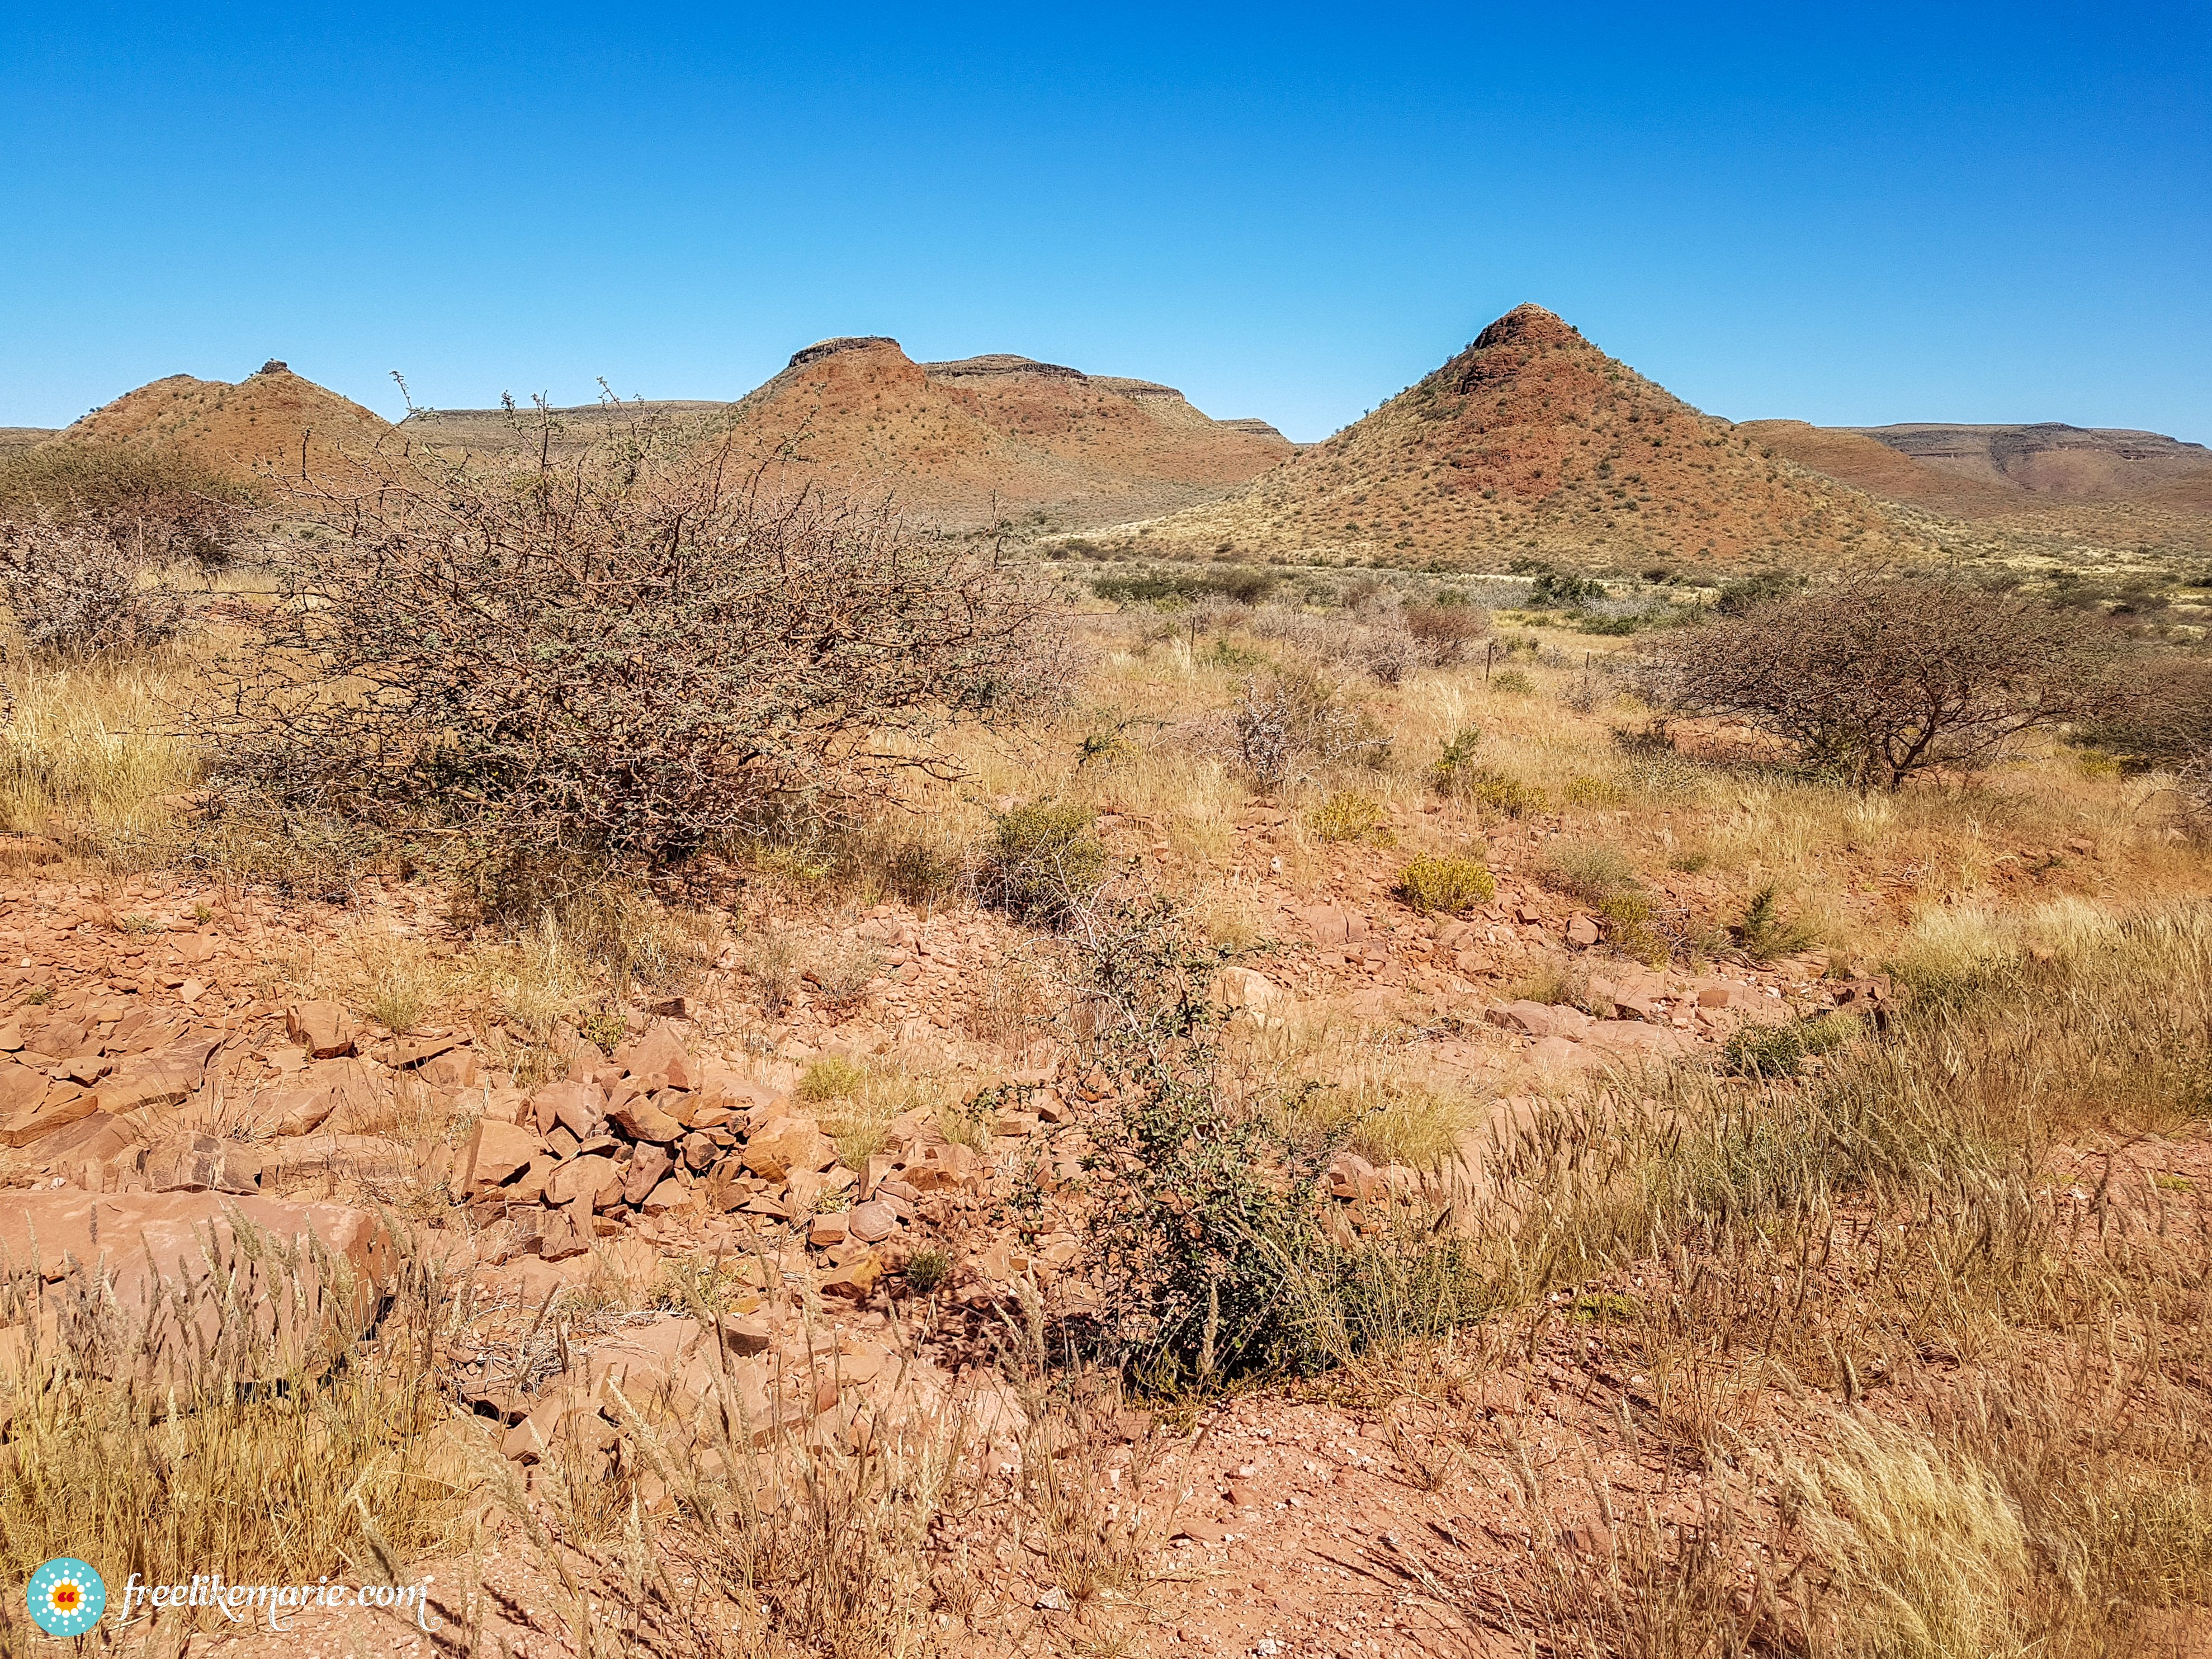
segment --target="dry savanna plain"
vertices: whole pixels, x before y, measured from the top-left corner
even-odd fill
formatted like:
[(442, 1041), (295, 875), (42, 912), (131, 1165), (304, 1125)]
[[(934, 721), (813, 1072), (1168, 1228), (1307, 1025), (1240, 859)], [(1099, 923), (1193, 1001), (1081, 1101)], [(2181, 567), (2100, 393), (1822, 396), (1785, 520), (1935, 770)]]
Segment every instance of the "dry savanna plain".
[[(2156, 434), (2045, 428), (1739, 427), (1695, 410), (1528, 306), (1324, 444), (1203, 415), (1170, 387), (1000, 356), (917, 365), (889, 339), (827, 341), (733, 403), (374, 414), (275, 363), (240, 382), (156, 380), (61, 433), (0, 429), (7, 649), (0, 686), (0, 1579), (67, 1555), (102, 1575), (109, 1611), (78, 1650), (177, 1656), (1247, 1656), (1933, 1659), (2212, 1654), (2212, 454)], [(0, 1652), (58, 1652), (9, 1592)]]

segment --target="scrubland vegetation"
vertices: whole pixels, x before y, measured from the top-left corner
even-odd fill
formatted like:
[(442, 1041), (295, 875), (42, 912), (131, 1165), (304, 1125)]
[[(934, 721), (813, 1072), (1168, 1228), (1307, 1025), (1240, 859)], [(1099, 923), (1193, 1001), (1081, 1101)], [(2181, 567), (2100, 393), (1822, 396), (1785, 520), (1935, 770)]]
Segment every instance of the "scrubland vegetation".
[[(1139, 1403), (1181, 1425), (1237, 1397), (1328, 1402), (1383, 1423), (1408, 1487), (1504, 1490), (1521, 1530), (1427, 1540), (1413, 1590), (1455, 1644), (1559, 1655), (2079, 1656), (2190, 1650), (2212, 1601), (2205, 1120), (2212, 1112), (2212, 896), (2207, 893), (2203, 666), (2027, 599), (1930, 579), (1771, 586), (1612, 641), (1474, 605), (1449, 581), (1052, 586), (1048, 567), (920, 533), (877, 513), (758, 496), (730, 458), (642, 438), (520, 476), (416, 469), (368, 491), (289, 502), (254, 556), (221, 580), (181, 562), (198, 531), (147, 527), (165, 472), (112, 512), (85, 491), (0, 532), (15, 622), (0, 795), (12, 831), (85, 868), (191, 867), (331, 904), (370, 877), (402, 878), (452, 921), (452, 949), (362, 939), (345, 959), (270, 965), (403, 1033), (435, 1016), (496, 1018), (525, 1051), (731, 963), (764, 1018), (809, 980), (830, 1005), (863, 1005), (880, 964), (813, 944), (805, 920), (884, 903), (989, 910), (1024, 930), (987, 1017), (1009, 1059), (1048, 1038), (1082, 1058), (1095, 1152), (1071, 1190), (1028, 1194), (1080, 1225), (1081, 1264), (1049, 1297), (1027, 1279), (993, 1315), (1003, 1419), (938, 1402), (902, 1419), (756, 1436), (733, 1384), (711, 1444), (630, 1403), (639, 1465), (568, 1445), (529, 1485), (450, 1428), (451, 1291), (422, 1256), (369, 1343), (319, 1304), (276, 1387), (228, 1303), (188, 1369), (102, 1348), (117, 1333), (27, 1326), (0, 1469), (0, 1540), (10, 1571), (97, 1546), (155, 1579), (220, 1557), (240, 1582), (445, 1562), (472, 1607), (499, 1528), (555, 1594), (578, 1652), (881, 1654), (957, 1648), (1011, 1540), (1086, 1651), (1142, 1651), (1143, 1613), (1165, 1593), (1144, 1467), (1166, 1441), (1108, 1432)], [(1711, 1055), (1499, 1086), (1435, 1059), (1436, 1026), (1324, 998), (1274, 1010), (1222, 1006), (1222, 969), (1272, 964), (1262, 885), (1384, 906), (1424, 938), (1491, 903), (1504, 872), (1587, 909), (1603, 944), (1523, 963), (1466, 994), (1592, 1010), (1600, 969), (1804, 959), (1834, 980), (1888, 981), (1869, 1011), (1746, 1027)], [(989, 1147), (988, 1109), (898, 1057), (819, 1058), (797, 1088), (856, 1170), (902, 1114), (939, 1114), (947, 1139)], [(511, 1359), (526, 1374), (572, 1324), (653, 1304), (715, 1318), (732, 1282), (715, 1261), (548, 1306)], [(1417, 1176), (1384, 1225), (1347, 1230), (1326, 1191), (1344, 1152)], [(1502, 1382), (1558, 1373), (1606, 1404), (1528, 1419)], [(914, 1255), (892, 1307), (915, 1332), (936, 1317), (945, 1261)]]

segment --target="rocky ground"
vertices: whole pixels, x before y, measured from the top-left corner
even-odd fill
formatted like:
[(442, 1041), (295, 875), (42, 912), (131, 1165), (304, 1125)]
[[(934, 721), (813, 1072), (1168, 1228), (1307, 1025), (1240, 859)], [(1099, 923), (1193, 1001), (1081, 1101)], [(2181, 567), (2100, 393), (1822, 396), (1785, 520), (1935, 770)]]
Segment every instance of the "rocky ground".
[[(720, 949), (683, 994), (642, 995), (617, 1018), (533, 1034), (463, 995), (392, 1030), (307, 970), (377, 938), (458, 963), (478, 946), (443, 927), (420, 887), (370, 881), (344, 908), (174, 875), (118, 876), (19, 838), (0, 895), (0, 1248), (40, 1288), (0, 1340), (19, 1354), (31, 1334), (109, 1300), (189, 1363), (189, 1319), (160, 1312), (177, 1285), (234, 1275), (273, 1353), (307, 1338), (335, 1289), (365, 1297), (428, 1264), (444, 1312), (432, 1471), (452, 1487), (453, 1550), (422, 1563), (441, 1616), (471, 1632), (434, 1639), (375, 1610), (308, 1611), (292, 1636), (250, 1635), (206, 1616), (179, 1652), (575, 1652), (562, 1579), (529, 1520), (574, 1477), (623, 1483), (650, 1536), (684, 1536), (672, 1471), (727, 1443), (860, 1448), (929, 1422), (956, 1441), (971, 1500), (932, 1534), (969, 1576), (934, 1593), (939, 1637), (961, 1651), (1317, 1655), (1526, 1651), (1529, 1585), (1569, 1597), (1588, 1564), (1618, 1560), (1627, 1526), (1695, 1527), (1709, 1471), (1646, 1431), (1653, 1390), (1609, 1311), (1674, 1284), (1680, 1265), (1649, 1260), (1581, 1287), (1509, 1352), (1478, 1327), (1377, 1376), (1346, 1376), (1161, 1412), (1045, 1405), (1007, 1357), (1036, 1301), (1082, 1290), (1082, 1166), (1108, 1081), (1024, 1009), (1046, 962), (1036, 934), (987, 911), (896, 903), (779, 913), (812, 963), (770, 1006), (738, 944)], [(1401, 855), (1358, 842), (1330, 846), (1318, 871), (1286, 811), (1261, 799), (1236, 817), (1231, 865), (1255, 947), (1215, 987), (1255, 1050), (1337, 1021), (1510, 1121), (1590, 1073), (1712, 1059), (1746, 1025), (1887, 1012), (1887, 982), (1826, 953), (1650, 968), (1611, 947), (1608, 922), (1536, 879), (1560, 822), (1540, 814), (1490, 826), (1495, 897), (1456, 918), (1419, 915), (1390, 890)], [(1451, 1161), (1424, 1170), (1344, 1152), (1328, 1176), (1339, 1237), (1375, 1232), (1482, 1182), (1480, 1122)], [(1984, 849), (1992, 884), (2056, 896), (2106, 881), (2098, 840), (2026, 832)], [(2156, 1210), (2123, 1224), (2165, 1230), (2212, 1176), (2188, 1145), (2131, 1152)], [(1097, 829), (1139, 880), (1174, 882), (1178, 844), (1145, 813), (1107, 804)], [(1661, 908), (1684, 920), (1717, 914), (1726, 884), (1691, 869), (1656, 878)], [(860, 1109), (816, 1082), (831, 1061), (923, 1085)], [(1118, 1540), (1079, 1606), (1046, 1537)], [(1870, 915), (1911, 904), (1910, 875), (1868, 866), (1838, 898)], [(2053, 1200), (2109, 1209), (2111, 1156)], [(289, 1269), (240, 1243), (258, 1235), (320, 1243)], [(1040, 1434), (1071, 1488), (1039, 1509)], [(770, 926), (739, 897), (726, 919), (739, 941)], [(1665, 815), (1614, 832), (1671, 846)], [(611, 1567), (586, 1553), (570, 1564), (583, 1583)], [(1844, 1402), (1814, 1390), (1799, 1408), (1817, 1414)], [(1045, 1194), (1042, 1224), (1016, 1194)]]
[[(988, 1039), (995, 968), (1030, 948), (1024, 931), (987, 914), (881, 905), (824, 926), (825, 942), (873, 951), (877, 977), (837, 1007), (803, 981), (780, 1018), (766, 1022), (729, 953), (692, 995), (635, 1010), (605, 1047), (562, 1027), (548, 1049), (526, 1051), (494, 1024), (428, 1020), (403, 1033), (285, 986), (282, 966), (362, 928), (425, 929), (416, 895), (394, 884), (343, 911), (180, 878), (73, 873), (27, 842), (0, 901), (11, 1000), (0, 1034), (0, 1127), (12, 1189), (0, 1234), (12, 1263), (38, 1262), (50, 1302), (103, 1278), (130, 1309), (151, 1309), (167, 1279), (208, 1273), (203, 1240), (240, 1217), (280, 1238), (312, 1232), (374, 1285), (404, 1251), (436, 1260), (459, 1312), (446, 1357), (453, 1456), (503, 1456), (527, 1492), (554, 1449), (607, 1474), (641, 1464), (614, 1391), (660, 1416), (678, 1452), (731, 1390), (758, 1431), (832, 1434), (956, 1400), (1004, 1449), (1022, 1410), (989, 1358), (995, 1322), (1079, 1265), (1077, 1222), (1018, 1231), (1007, 1209), (1017, 1181), (1076, 1182), (1104, 1081), (1048, 1039), (1011, 1048)], [(1504, 1462), (1413, 1475), (1403, 1422), (1331, 1402), (1249, 1400), (1170, 1424), (1125, 1413), (1105, 1474), (1150, 1513), (1143, 1639), (1223, 1651), (1368, 1653), (1407, 1650), (1447, 1632), (1420, 1576), (1437, 1540), (1526, 1550), (1529, 1523)], [(1879, 994), (1877, 984), (1817, 981), (1819, 957), (1691, 975), (1605, 959), (1579, 1008), (1504, 994), (1516, 968), (1563, 951), (1601, 955), (1590, 915), (1528, 884), (1462, 920), (1423, 918), (1382, 896), (1354, 848), (1332, 891), (1259, 883), (1273, 950), (1224, 973), (1219, 991), (1246, 1025), (1265, 1030), (1324, 1005), (1397, 1030), (1435, 1066), (1481, 1082), (1510, 1110), (1577, 1069), (1709, 1051), (1739, 1025)], [(848, 1164), (798, 1081), (824, 1054), (939, 1067), (945, 1105), (909, 1107), (876, 1126), (876, 1149)], [(1598, 1350), (1563, 1338), (1532, 1382), (1490, 1381), (1483, 1410), (1605, 1420)], [(1329, 1174), (1343, 1232), (1368, 1230), (1444, 1179), (1343, 1153)], [(970, 1607), (977, 1638), (1022, 1649), (1058, 1618), (1048, 1586), (987, 1593)], [(925, 1297), (903, 1276), (918, 1252), (940, 1254), (950, 1271)], [(1264, 871), (1279, 813), (1245, 824), (1248, 864)], [(671, 1270), (707, 1275), (713, 1308), (671, 1294)], [(647, 1516), (671, 1512), (665, 1482), (647, 1473), (636, 1487)], [(533, 1626), (515, 1598), (517, 1652), (557, 1651)], [(1144, 825), (1107, 815), (1106, 830), (1157, 859)], [(497, 1537), (514, 1518), (488, 1496), (473, 1510)], [(252, 1639), (211, 1631), (192, 1644), (245, 1645)]]

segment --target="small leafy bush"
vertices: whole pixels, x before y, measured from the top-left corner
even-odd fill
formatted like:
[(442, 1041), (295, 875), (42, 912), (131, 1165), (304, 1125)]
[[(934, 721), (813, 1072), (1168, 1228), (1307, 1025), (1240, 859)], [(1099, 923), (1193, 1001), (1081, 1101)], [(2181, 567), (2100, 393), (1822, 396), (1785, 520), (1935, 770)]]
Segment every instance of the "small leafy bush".
[(1167, 572), (1156, 570), (1109, 574), (1094, 579), (1091, 586), (1097, 597), (1117, 603), (1173, 603), (1218, 595), (1244, 604), (1254, 604), (1267, 597), (1279, 583), (1279, 577), (1268, 571), (1237, 570), (1218, 572)]
[(1474, 802), (1514, 821), (1547, 809), (1549, 799), (1540, 787), (1495, 769), (1478, 769), (1472, 775), (1467, 793)]
[(1526, 605), (1532, 609), (1555, 606), (1581, 608), (1594, 599), (1605, 599), (1607, 591), (1601, 582), (1566, 573), (1547, 571), (1536, 575)]
[(1475, 775), (1477, 753), (1483, 735), (1479, 726), (1465, 726), (1449, 739), (1442, 743), (1439, 756), (1427, 769), (1427, 778), (1432, 787), (1443, 793), (1462, 793)]
[(1547, 885), (1588, 902), (1602, 921), (1607, 942), (1623, 954), (1656, 964), (1672, 954), (1672, 943), (1659, 926), (1657, 907), (1627, 856), (1618, 848), (1605, 842), (1566, 843), (1553, 849), (1543, 877)]
[(1577, 622), (1577, 631), (1588, 635), (1620, 637), (1632, 635), (1642, 629), (1654, 625), (1662, 619), (1662, 613), (1646, 611), (1608, 617), (1586, 616)]
[(1672, 955), (1672, 944), (1656, 925), (1656, 910), (1650, 894), (1640, 890), (1620, 890), (1597, 900), (1593, 907), (1604, 921), (1607, 941), (1618, 951), (1656, 966)]
[(1097, 1149), (1091, 1178), (1098, 1201), (1087, 1237), (1091, 1263), (1109, 1291), (1097, 1324), (1108, 1352), (1140, 1382), (1167, 1388), (1194, 1380), (1200, 1385), (1283, 1364), (1305, 1346), (1291, 1270), (1319, 1247), (1320, 1176), (1340, 1140), (1299, 1143), (1276, 1115), (1244, 1100), (1220, 1078), (1220, 1032), (1225, 1016), (1208, 994), (1223, 955), (1198, 943), (1185, 917), (1170, 900), (1113, 906), (1081, 939), (1074, 963), (1097, 1038), (1085, 1061), (1101, 1066), (1115, 1085), (1115, 1105), (1087, 1124)]
[(1518, 669), (1509, 668), (1499, 672), (1492, 678), (1491, 684), (1497, 691), (1516, 696), (1533, 695), (1536, 689), (1533, 681), (1526, 672)]
[(1729, 1036), (1723, 1048), (1722, 1068), (1729, 1075), (1765, 1079), (1782, 1079), (1799, 1074), (1808, 1059), (1833, 1051), (1863, 1033), (1860, 1022), (1849, 1014), (1835, 1014), (1820, 1019), (1746, 1024)]
[(1107, 726), (1094, 728), (1085, 733), (1077, 747), (1075, 769), (1080, 772), (1091, 766), (1109, 767), (1133, 757), (1138, 750), (1127, 735), (1127, 721), (1119, 721)]
[(1324, 842), (1369, 842), (1379, 846), (1391, 845), (1396, 838), (1384, 823), (1382, 806), (1370, 798), (1352, 791), (1336, 791), (1307, 814), (1306, 823)]
[(927, 1246), (915, 1251), (908, 1260), (902, 1273), (906, 1285), (914, 1294), (928, 1296), (949, 1279), (952, 1265), (950, 1255), (942, 1249)]
[(1494, 878), (1480, 861), (1461, 856), (1435, 856), (1422, 854), (1407, 863), (1401, 872), (1394, 890), (1403, 902), (1422, 914), (1458, 913), (1490, 901), (1497, 891)]
[(1619, 804), (1624, 798), (1624, 793), (1617, 782), (1610, 779), (1583, 775), (1580, 775), (1570, 780), (1563, 790), (1563, 800), (1569, 806), (1612, 805)]
[(979, 879), (980, 896), (988, 902), (1022, 920), (1054, 927), (1061, 924), (1101, 885), (1107, 864), (1106, 849), (1092, 831), (1092, 815), (1079, 804), (1038, 801), (994, 817), (994, 834)]
[(1813, 933), (1795, 921), (1784, 917), (1779, 908), (1777, 887), (1771, 883), (1753, 894), (1741, 920), (1732, 930), (1739, 944), (1753, 958), (1763, 961), (1802, 951), (1812, 942)]

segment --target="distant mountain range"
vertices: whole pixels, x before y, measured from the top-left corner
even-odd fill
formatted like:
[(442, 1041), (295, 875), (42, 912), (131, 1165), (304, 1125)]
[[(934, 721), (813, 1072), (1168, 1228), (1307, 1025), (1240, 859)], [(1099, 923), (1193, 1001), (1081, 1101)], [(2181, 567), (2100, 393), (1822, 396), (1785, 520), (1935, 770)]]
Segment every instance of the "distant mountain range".
[(1901, 424), (1875, 428), (1820, 428), (1789, 419), (1746, 422), (1737, 429), (1778, 453), (1867, 491), (1941, 512), (1970, 517), (2012, 513), (2037, 503), (2108, 504), (2128, 502), (2174, 507), (2212, 507), (2212, 449), (2148, 431), (2081, 428), (2055, 422), (2014, 426)]
[[(1028, 533), (1081, 534), (1124, 550), (1192, 556), (1494, 567), (1534, 557), (1620, 568), (1773, 556), (1802, 563), (1927, 552), (1953, 524), (1992, 532), (2212, 549), (2212, 449), (2154, 433), (2039, 425), (1820, 428), (1791, 419), (1729, 422), (1699, 412), (1603, 352), (1550, 311), (1526, 304), (1499, 318), (1450, 361), (1323, 443), (1295, 447), (1264, 419), (1208, 417), (1172, 387), (1002, 354), (917, 363), (888, 337), (837, 337), (803, 349), (769, 382), (732, 402), (671, 401), (556, 410), (553, 445), (565, 453), (618, 421), (672, 418), (735, 440), (765, 463), (771, 486), (888, 495), (916, 519), (957, 529), (1009, 520)], [(397, 425), (273, 362), (236, 384), (172, 375), (127, 393), (61, 432), (0, 428), (0, 460), (33, 444), (169, 444), (239, 474), (275, 478), (330, 473), (365, 445), (418, 444), (492, 460), (516, 459), (547, 441), (534, 416), (491, 409), (417, 411)]]
[[(575, 441), (607, 422), (655, 414), (692, 417), (737, 431), (763, 453), (787, 447), (791, 458), (771, 467), (774, 482), (790, 486), (809, 479), (829, 489), (890, 495), (919, 517), (966, 528), (1003, 516), (1046, 515), (1061, 523), (1093, 523), (1212, 498), (1258, 475), (1291, 453), (1293, 446), (1264, 420), (1212, 420), (1172, 387), (1001, 354), (918, 364), (888, 337), (832, 338), (800, 350), (773, 380), (732, 404), (671, 403), (595, 406), (558, 411)], [(400, 435), (440, 446), (501, 453), (534, 448), (538, 440), (526, 421), (520, 428), (502, 410), (414, 414), (399, 425)]]

